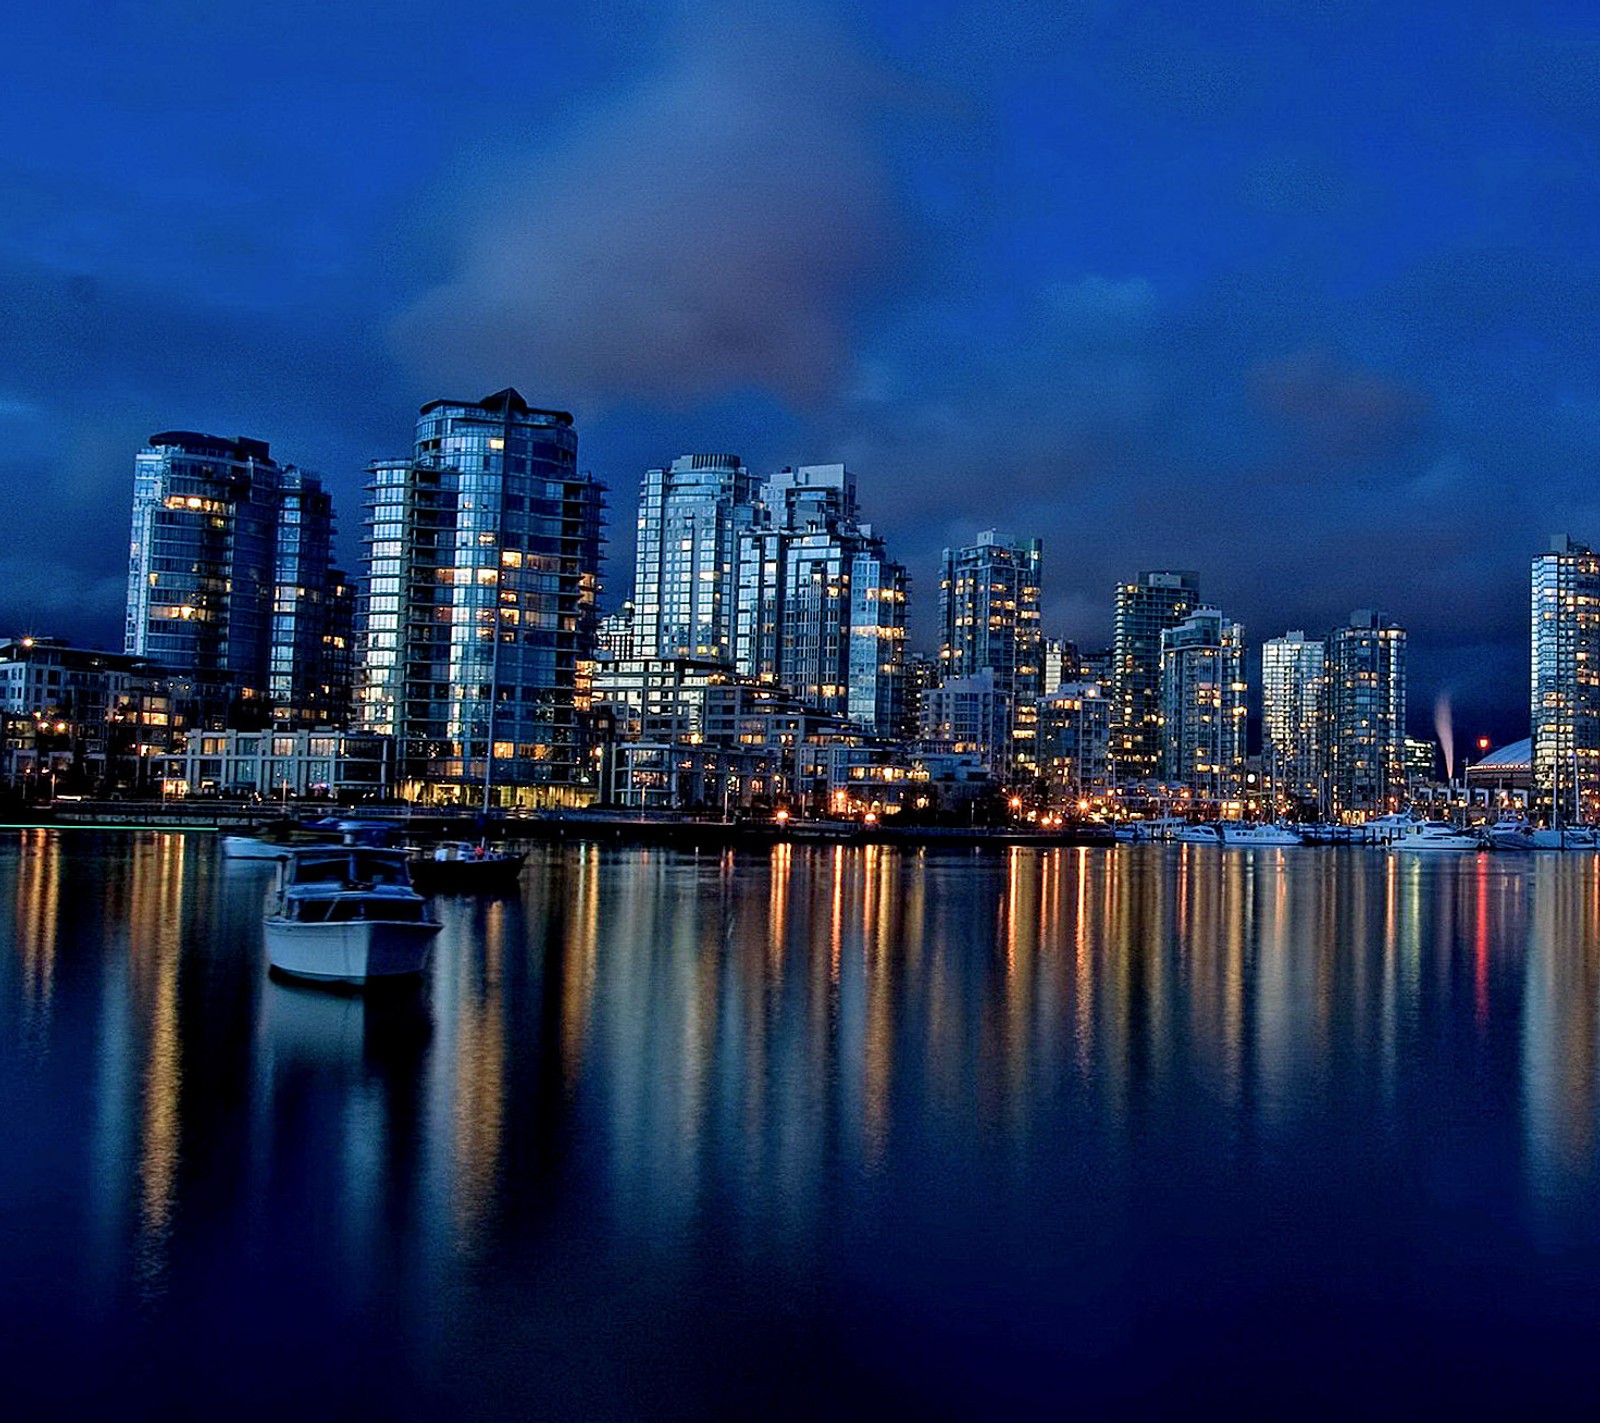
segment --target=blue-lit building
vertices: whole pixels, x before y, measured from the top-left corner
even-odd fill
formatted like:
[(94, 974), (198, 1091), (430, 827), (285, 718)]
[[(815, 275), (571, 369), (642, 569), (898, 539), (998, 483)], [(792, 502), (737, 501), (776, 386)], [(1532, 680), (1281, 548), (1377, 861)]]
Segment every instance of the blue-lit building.
[(1043, 680), (1043, 643), (1040, 604), (1042, 547), (1038, 539), (1010, 539), (988, 530), (972, 546), (944, 550), (940, 594), (941, 620), (941, 673), (946, 680), (966, 680), (986, 669), (994, 672), (994, 722), (982, 740), (985, 762), (1000, 778), (1038, 774), (1037, 707)]
[(884, 541), (859, 520), (854, 476), (841, 464), (787, 468), (770, 477), (761, 491), (757, 522), (740, 534), (734, 660), (740, 673), (783, 686), (815, 708), (846, 718), (876, 735), (893, 736), (903, 730), (907, 701), (905, 642), (909, 582), (904, 566), (889, 557)]
[(756, 520), (757, 483), (735, 454), (694, 454), (677, 457), (669, 466), (647, 470), (641, 485), (630, 646), (638, 656), (660, 658), (679, 657), (733, 661), (739, 536)]
[(155, 434), (136, 457), (124, 647), (128, 654), (149, 659), (193, 686), (205, 720), (232, 719), (248, 722), (339, 723), (349, 712), (350, 603), (332, 559), (333, 510), (319, 476), (273, 461), (267, 443), (246, 438), (226, 439), (182, 430)]
[(401, 794), (432, 799), (471, 800), (484, 776), (491, 741), (496, 799), (503, 803), (552, 804), (586, 800), (591, 779), (581, 728), (594, 652), (602, 536), (603, 486), (577, 469), (577, 433), (569, 413), (534, 408), (511, 388), (476, 402), (436, 400), (420, 408), (412, 457), (369, 465), (364, 531), (365, 578), (359, 601), (360, 651), (359, 720), (365, 729), (397, 738)]

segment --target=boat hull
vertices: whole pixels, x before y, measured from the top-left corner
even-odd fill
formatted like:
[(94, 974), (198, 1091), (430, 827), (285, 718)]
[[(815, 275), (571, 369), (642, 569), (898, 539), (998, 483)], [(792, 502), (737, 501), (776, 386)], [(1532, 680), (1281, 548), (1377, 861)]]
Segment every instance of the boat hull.
[(337, 922), (298, 922), (274, 916), (265, 920), (265, 938), (270, 967), (289, 976), (312, 981), (358, 985), (372, 981), (404, 978), (422, 974), (427, 967), (432, 942), (442, 926), (429, 922), (403, 922), (376, 920)]

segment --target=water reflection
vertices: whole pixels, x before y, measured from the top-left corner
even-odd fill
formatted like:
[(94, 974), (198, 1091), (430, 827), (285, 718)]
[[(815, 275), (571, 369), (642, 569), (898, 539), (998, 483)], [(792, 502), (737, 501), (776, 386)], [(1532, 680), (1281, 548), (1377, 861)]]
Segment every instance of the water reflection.
[[(451, 1361), (468, 1349), (491, 1380), (520, 1378), (532, 1361), (631, 1350), (642, 1377), (692, 1369), (707, 1318), (738, 1331), (783, 1306), (810, 1321), (883, 1308), (926, 1341), (945, 1329), (924, 1296), (979, 1268), (993, 1308), (1019, 1306), (1048, 1281), (1049, 1309), (1081, 1308), (1084, 1342), (1133, 1327), (1107, 1302), (1182, 1272), (1173, 1242), (1228, 1241), (1246, 1295), (1286, 1267), (1258, 1241), (1371, 1257), (1396, 1210), (1428, 1251), (1453, 1249), (1449, 1211), (1430, 1219), (1431, 1193), (1444, 1192), (1529, 1280), (1524, 1238), (1599, 1251), (1596, 1114), (1600, 1065), (1600, 863), (1588, 858), (1410, 860), (1370, 853), (1143, 846), (977, 855), (782, 845), (765, 858), (575, 847), (534, 851), (517, 898), (441, 900), (442, 932), (430, 981), (416, 992), (343, 996), (268, 980), (258, 925), (269, 872), (224, 865), (204, 837), (29, 834), (0, 849), (11, 942), (0, 957), (4, 1077), (21, 1147), (5, 1179), (55, 1245), (49, 1286), (109, 1335), (190, 1324), (215, 1307), (260, 1335), (257, 1300), (298, 1301), (264, 1325), (272, 1343), (336, 1367), (327, 1329), (379, 1355), (399, 1332), (411, 1351), (393, 1386), (452, 1394)], [(1168, 1241), (1157, 1273), (1141, 1264), (1145, 1231)], [(0, 1266), (33, 1281), (22, 1244)], [(217, 1304), (219, 1279), (249, 1283)]]

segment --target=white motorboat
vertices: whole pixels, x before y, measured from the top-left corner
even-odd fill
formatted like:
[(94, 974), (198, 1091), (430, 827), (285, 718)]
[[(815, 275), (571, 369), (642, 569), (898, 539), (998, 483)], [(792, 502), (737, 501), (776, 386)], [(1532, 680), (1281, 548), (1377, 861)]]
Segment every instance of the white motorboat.
[(1217, 825), (1207, 823), (1182, 825), (1173, 830), (1170, 837), (1172, 841), (1179, 843), (1220, 845), (1225, 842)]
[(1494, 851), (1515, 853), (1539, 850), (1566, 851), (1593, 851), (1600, 847), (1594, 828), (1586, 826), (1571, 826), (1544, 828), (1533, 827), (1522, 816), (1503, 816), (1485, 832), (1487, 844)]
[(1430, 853), (1475, 851), (1481, 848), (1481, 842), (1476, 835), (1461, 830), (1449, 822), (1437, 821), (1425, 821), (1417, 824), (1411, 833), (1389, 842), (1387, 848), (1394, 853)]
[(442, 927), (429, 913), (427, 900), (411, 886), (406, 852), (360, 845), (293, 848), (284, 860), (276, 903), (265, 919), (265, 939), (270, 966), (284, 974), (312, 980), (352, 984), (421, 974), (425, 970), (433, 938)]
[(1277, 847), (1298, 845), (1303, 843), (1301, 834), (1290, 827), (1275, 823), (1251, 824), (1236, 822), (1222, 822), (1218, 827), (1223, 845), (1245, 847)]
[(1386, 845), (1414, 835), (1425, 822), (1410, 814), (1400, 813), (1375, 817), (1353, 828), (1355, 843), (1374, 845)]

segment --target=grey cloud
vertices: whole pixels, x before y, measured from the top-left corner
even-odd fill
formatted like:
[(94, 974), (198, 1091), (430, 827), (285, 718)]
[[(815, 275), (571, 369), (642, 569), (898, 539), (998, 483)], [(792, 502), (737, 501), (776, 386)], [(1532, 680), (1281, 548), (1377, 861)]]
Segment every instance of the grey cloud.
[(869, 278), (884, 267), (895, 227), (890, 186), (873, 138), (873, 108), (885, 90), (870, 67), (851, 60), (847, 39), (814, 17), (778, 19), (722, 8), (681, 28), (662, 72), (539, 146), (520, 171), (479, 174), (482, 194), (454, 275), (405, 309), (393, 325), (392, 344), (405, 362), (436, 386), (490, 387), (509, 373), (583, 409), (635, 398), (680, 406), (727, 389), (763, 387), (796, 401), (813, 402), (830, 392), (845, 372), (852, 308)]

